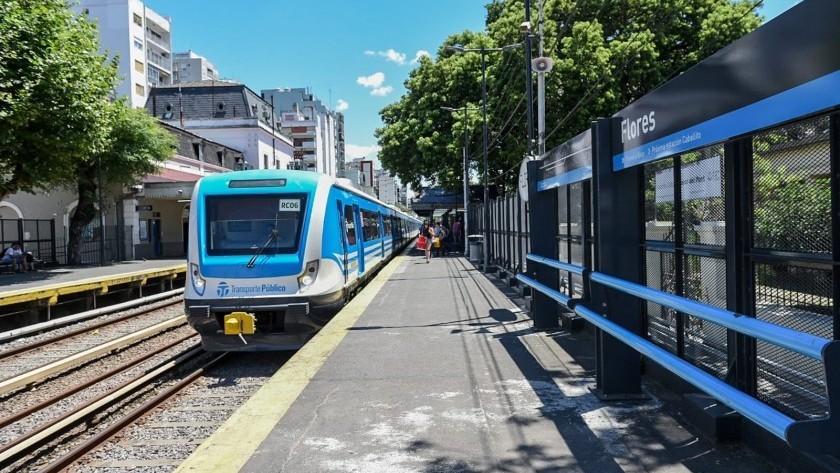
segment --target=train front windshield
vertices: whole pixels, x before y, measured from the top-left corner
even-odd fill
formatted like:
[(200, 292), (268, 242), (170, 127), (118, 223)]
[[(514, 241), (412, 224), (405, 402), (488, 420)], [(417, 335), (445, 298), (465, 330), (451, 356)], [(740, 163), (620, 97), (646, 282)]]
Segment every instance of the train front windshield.
[(206, 246), (208, 255), (253, 255), (256, 250), (264, 255), (290, 253), (294, 253), (298, 251), (306, 208), (306, 194), (262, 194), (249, 196), (207, 196), (206, 201)]

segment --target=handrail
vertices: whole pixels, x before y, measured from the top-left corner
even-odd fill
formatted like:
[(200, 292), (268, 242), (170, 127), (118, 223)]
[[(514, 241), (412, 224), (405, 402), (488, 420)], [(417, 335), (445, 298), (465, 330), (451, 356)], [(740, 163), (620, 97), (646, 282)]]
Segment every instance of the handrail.
[(798, 421), (775, 409), (614, 322), (585, 306), (588, 301), (573, 299), (523, 274), (517, 274), (516, 279), (564, 305), (580, 316), (694, 386), (709, 394), (793, 447), (806, 452), (840, 454), (840, 444), (834, 440), (840, 430), (840, 418), (831, 415), (832, 410), (840, 411), (839, 401), (840, 373), (835, 372), (840, 361), (840, 341), (822, 338), (654, 289), (581, 267), (532, 254), (526, 254), (529, 260), (582, 275), (586, 285), (594, 282), (714, 323), (738, 332), (776, 345), (823, 362), (829, 413), (826, 417)]
[(643, 355), (657, 362), (670, 371), (691, 384), (723, 402), (781, 439), (785, 440), (785, 433), (788, 427), (793, 424), (795, 420), (717, 378), (662, 348), (622, 327), (617, 324), (578, 304), (574, 309), (575, 313), (622, 341)]
[(582, 275), (585, 269), (584, 267), (562, 262), (530, 253), (526, 254), (526, 259), (527, 259), (553, 267), (557, 269), (568, 271), (580, 275)]
[(703, 303), (691, 300), (655, 289), (630, 282), (598, 272), (592, 272), (590, 276), (592, 281), (650, 301), (739, 332), (746, 335), (771, 343), (803, 355), (819, 360), (823, 359), (822, 351), (830, 340), (750, 317)]

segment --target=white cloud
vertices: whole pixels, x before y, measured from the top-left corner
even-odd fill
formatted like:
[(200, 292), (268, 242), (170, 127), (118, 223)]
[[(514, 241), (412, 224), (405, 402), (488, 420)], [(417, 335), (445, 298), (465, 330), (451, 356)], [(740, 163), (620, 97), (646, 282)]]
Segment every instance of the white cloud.
[(371, 95), (378, 96), (385, 96), (389, 94), (393, 91), (393, 87), (391, 86), (384, 86), (382, 87), (378, 87), (374, 88), (371, 92)]
[(385, 74), (381, 72), (377, 72), (369, 76), (362, 76), (357, 78), (357, 83), (365, 87), (377, 88), (381, 87), (384, 82), (385, 78)]
[(336, 111), (341, 112), (347, 110), (349, 107), (349, 103), (346, 101), (342, 99), (337, 99)]
[(397, 64), (402, 65), (406, 64), (407, 54), (397, 51), (392, 48), (390, 48), (384, 51), (377, 51), (367, 50), (363, 53), (368, 56), (378, 55), (385, 58), (389, 61), (393, 62)]
[(389, 50), (379, 52), (379, 55), (386, 58), (389, 61), (391, 61), (401, 65), (405, 64), (406, 54), (397, 51), (393, 49), (387, 49)]
[(430, 53), (428, 51), (424, 50), (419, 50), (415, 53), (415, 57), (411, 62), (411, 64), (414, 64), (419, 63), (421, 58), (424, 57), (430, 57)]
[(358, 77), (356, 82), (364, 87), (372, 89), (371, 91), (371, 95), (378, 96), (385, 96), (389, 94), (393, 91), (393, 87), (389, 85), (384, 85), (385, 79), (385, 74), (381, 72), (377, 72), (369, 76), (364, 76)]
[[(345, 146), (345, 154), (348, 159), (356, 159), (360, 158), (367, 157), (373, 158), (380, 151), (381, 147), (377, 145), (366, 146), (364, 145), (356, 145), (348, 143)], [(374, 156), (367, 156), (371, 154), (374, 154)]]

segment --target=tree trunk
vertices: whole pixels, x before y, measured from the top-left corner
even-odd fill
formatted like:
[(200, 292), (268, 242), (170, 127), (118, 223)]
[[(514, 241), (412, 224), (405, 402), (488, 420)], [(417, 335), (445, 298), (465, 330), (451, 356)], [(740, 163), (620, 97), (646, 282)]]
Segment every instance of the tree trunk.
[[(96, 180), (97, 176), (96, 167), (80, 170), (78, 185), (78, 205), (69, 222), (69, 233), (67, 247), (67, 252), (68, 264), (75, 265), (82, 263), (82, 255), (81, 248), (84, 229), (95, 219), (98, 214), (96, 205), (97, 199), (97, 187)], [(97, 231), (94, 238), (100, 238), (101, 232)]]

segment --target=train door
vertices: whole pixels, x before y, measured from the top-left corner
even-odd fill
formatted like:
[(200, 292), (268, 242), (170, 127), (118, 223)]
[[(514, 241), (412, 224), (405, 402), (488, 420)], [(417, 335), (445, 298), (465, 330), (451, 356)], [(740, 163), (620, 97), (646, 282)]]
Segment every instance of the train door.
[(385, 227), (386, 228), (384, 219), (382, 213), (378, 213), (379, 225), (378, 225), (380, 236), (379, 234), (381, 251), (381, 256), (380, 260), (384, 260), (387, 256), (386, 249)]
[[(348, 266), (348, 253), (351, 249), (350, 240), (351, 234), (350, 236), (351, 227), (346, 219), (345, 212), (349, 212), (352, 217), (352, 207), (343, 205), (342, 201), (338, 201), (338, 205), (339, 225), (343, 251), (342, 260), (343, 276), (344, 274), (345, 284), (348, 280), (349, 267)], [(354, 233), (353, 237), (355, 240), (355, 230), (351, 229)]]
[(359, 273), (360, 277), (364, 273), (365, 269), (364, 229), (359, 206), (354, 204), (353, 207), (353, 214), (356, 231), (356, 247), (358, 262)]

